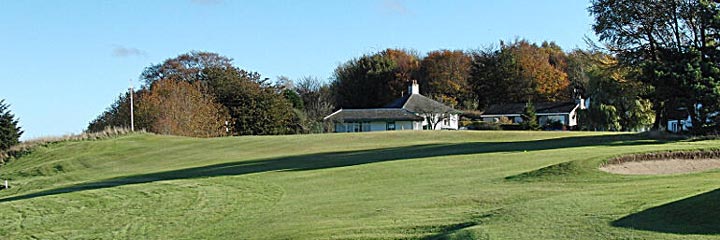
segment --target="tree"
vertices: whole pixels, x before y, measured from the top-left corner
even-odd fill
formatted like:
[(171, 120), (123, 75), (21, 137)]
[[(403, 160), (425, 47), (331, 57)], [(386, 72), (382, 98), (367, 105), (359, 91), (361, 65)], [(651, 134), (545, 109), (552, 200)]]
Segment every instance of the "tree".
[(524, 40), (519, 40), (507, 46), (502, 41), (499, 49), (492, 48), (476, 51), (471, 54), (472, 59), (469, 82), (478, 97), (480, 109), (492, 104), (509, 103), (533, 101), (554, 101), (569, 100), (571, 94), (570, 83), (566, 72), (568, 68), (567, 57), (557, 45), (545, 42), (539, 47)]
[(203, 70), (209, 68), (230, 69), (234, 68), (232, 64), (232, 59), (215, 53), (198, 51), (191, 51), (191, 52), (179, 55), (177, 57), (165, 60), (163, 63), (152, 65), (144, 70), (141, 75), (141, 79), (148, 85), (155, 81), (163, 79), (170, 79), (178, 81), (182, 81), (193, 82), (205, 78)]
[(203, 52), (192, 52), (167, 60), (162, 63), (146, 68), (141, 77), (148, 83), (164, 79), (191, 82), (199, 82), (203, 86), (202, 91), (213, 98), (225, 107), (225, 111), (231, 116), (230, 124), (233, 135), (260, 135), (293, 133), (295, 128), (293, 121), (293, 106), (284, 98), (281, 87), (270, 85), (267, 78), (261, 78), (260, 74), (243, 70), (232, 65), (232, 59), (215, 53)]
[(4, 99), (0, 99), (0, 151), (6, 150), (10, 148), (10, 147), (19, 143), (19, 139), (23, 133), (20, 126), (18, 126), (18, 121), (9, 109), (9, 104), (6, 104)]
[(203, 70), (201, 81), (208, 85), (208, 90), (220, 104), (226, 107), (232, 119), (232, 130), (235, 135), (267, 135), (292, 133), (294, 128), (292, 104), (284, 98), (279, 88), (270, 85), (267, 78), (262, 79), (258, 73), (249, 72), (234, 67), (230, 68), (207, 68)]
[(529, 85), (533, 93), (522, 100), (549, 101), (554, 101), (563, 100), (563, 94), (568, 90), (569, 82), (563, 68), (566, 67), (565, 56), (561, 49), (553, 43), (544, 43), (542, 48), (528, 42), (524, 40), (520, 40), (504, 48), (503, 51), (507, 51), (512, 54), (515, 61), (515, 67), (517, 74), (524, 83), (523, 85)]
[(394, 61), (396, 65), (394, 77), (394, 80), (401, 82), (407, 83), (418, 78), (418, 72), (421, 65), (420, 58), (417, 53), (411, 50), (399, 49), (387, 49), (380, 53), (380, 54)]
[(587, 74), (588, 70), (592, 65), (587, 56), (587, 52), (579, 49), (577, 49), (572, 51), (567, 54), (567, 67), (566, 71), (570, 85), (569, 87), (572, 88), (573, 94), (572, 92), (573, 98), (580, 97), (585, 97), (587, 90), (589, 82), (589, 78)]
[[(87, 131), (90, 132), (96, 132), (101, 131), (109, 127), (119, 127), (130, 128), (130, 99), (129, 92), (120, 94), (116, 100), (103, 112), (88, 124)], [(138, 111), (143, 96), (147, 89), (139, 89), (134, 92), (134, 104), (133, 106), (135, 110), (134, 117), (134, 124), (137, 129), (149, 129), (150, 123), (150, 113), (146, 112)]]
[(539, 125), (537, 120), (535, 107), (531, 101), (527, 101), (525, 106), (523, 110), (523, 114), (521, 116), (522, 120), (521, 125), (523, 129), (530, 130), (537, 130), (539, 129)]
[(396, 77), (398, 66), (394, 59), (385, 54), (380, 53), (372, 55), (365, 55), (359, 58), (351, 60), (336, 68), (332, 85), (333, 91), (335, 95), (335, 102), (339, 105), (336, 107), (349, 108), (372, 108), (381, 107), (389, 103), (394, 99), (401, 96), (406, 87), (406, 83)]
[(307, 121), (305, 124), (306, 128), (313, 133), (320, 133), (328, 129), (323, 122), (323, 118), (331, 113), (335, 105), (334, 103), (330, 85), (322, 82), (318, 79), (313, 77), (304, 77), (295, 85), (295, 89), (302, 100)]
[(498, 49), (488, 48), (487, 49), (476, 51), (472, 53), (472, 59), (469, 82), (478, 98), (478, 109), (483, 109), (492, 104), (515, 102), (520, 102), (529, 95), (533, 93), (530, 85), (520, 79), (514, 65), (515, 60), (513, 56), (507, 52), (504, 52)]
[[(267, 78), (261, 79), (260, 74), (243, 70), (233, 66), (231, 59), (215, 53), (201, 52), (190, 52), (149, 67), (144, 70), (141, 76), (146, 85), (138, 92), (134, 107), (138, 109), (135, 114), (136, 126), (163, 133), (199, 136), (215, 136), (220, 121), (216, 121), (226, 114), (230, 116), (228, 126), (232, 135), (243, 135), (250, 134), (257, 135), (294, 133), (297, 125), (294, 121), (294, 111), (290, 102), (284, 97), (282, 87), (269, 85)], [(112, 106), (90, 123), (88, 130), (101, 130), (107, 126), (129, 126), (129, 107), (128, 94), (123, 94)], [(197, 112), (184, 112), (185, 115), (199, 115), (196, 117), (183, 118), (176, 113), (178, 109)], [(161, 92), (148, 93), (157, 82), (162, 82)], [(144, 95), (152, 96), (151, 100), (145, 100)], [(192, 132), (184, 132), (180, 129), (193, 129)], [(147, 106), (142, 105), (149, 101)], [(191, 85), (181, 84), (183, 82)], [(215, 102), (220, 105), (210, 103)]]
[(470, 109), (477, 109), (477, 100), (474, 93), (470, 88), (468, 80), (470, 74), (471, 58), (462, 51), (458, 50), (453, 51), (447, 50), (431, 51), (421, 62), (420, 67), (420, 80), (419, 82), (427, 95), (454, 107), (459, 105), (463, 108)]
[(628, 131), (645, 129), (654, 122), (654, 113), (651, 109), (652, 105), (649, 100), (643, 98), (650, 90), (648, 85), (634, 79), (639, 69), (619, 65), (615, 57), (599, 52), (583, 52), (582, 56), (578, 53), (578, 58), (582, 58), (584, 63), (588, 82), (585, 95), (593, 102), (586, 111), (586, 116), (580, 123), (587, 129), (610, 131)]
[(293, 89), (284, 89), (283, 91), (282, 89), (282, 94), (288, 102), (290, 102), (292, 107), (296, 109), (304, 109), (304, 103), (297, 92)]
[(678, 1), (674, 0), (650, 1), (632, 0), (628, 1), (594, 0), (589, 10), (596, 20), (593, 27), (600, 40), (606, 44), (606, 48), (617, 55), (624, 66), (638, 66), (642, 69), (638, 79), (652, 86), (654, 90), (649, 96), (652, 101), (656, 114), (654, 128), (658, 129), (662, 127), (670, 113), (680, 104), (684, 108), (694, 110), (689, 112), (693, 121), (694, 131), (702, 132), (710, 128), (718, 129), (718, 123), (708, 122), (708, 114), (720, 110), (718, 102), (720, 83), (720, 70), (718, 66), (720, 56), (717, 44), (720, 34), (720, 11), (717, 1), (699, 0)]
[(139, 112), (144, 112), (151, 113), (150, 118), (149, 131), (157, 133), (171, 135), (175, 135), (197, 137), (211, 137), (222, 136), (226, 134), (225, 122), (230, 120), (223, 106), (215, 102), (213, 97), (208, 95), (203, 94), (201, 90), (202, 86), (199, 82), (190, 83), (185, 81), (179, 81), (167, 79), (162, 79), (152, 83), (150, 90), (146, 92), (138, 109)]

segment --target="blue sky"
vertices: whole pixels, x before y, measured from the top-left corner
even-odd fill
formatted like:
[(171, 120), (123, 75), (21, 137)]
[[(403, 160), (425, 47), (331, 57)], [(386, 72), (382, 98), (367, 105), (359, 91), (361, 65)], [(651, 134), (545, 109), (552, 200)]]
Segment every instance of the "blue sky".
[(449, 1), (395, 0), (259, 1), (205, 0), (141, 1), (137, 0), (115, 1), (96, 0), (44, 1), (0, 1), (0, 99), (6, 99), (25, 131), (24, 139), (80, 132), (127, 88), (131, 78), (138, 87), (138, 76), (145, 67), (192, 50), (216, 52), (234, 59), (235, 65), (273, 79), (282, 75), (295, 79), (305, 76), (313, 76), (323, 79), (331, 79), (333, 69), (349, 59), (388, 48), (414, 49), (421, 53), (441, 49), (476, 49), (519, 38), (537, 42), (553, 40), (566, 50), (586, 47), (583, 38), (587, 36), (595, 39), (591, 29), (592, 19), (587, 12), (588, 2), (579, 0), (553, 0), (543, 1), (521, 0), (492, 1), (487, 0)]

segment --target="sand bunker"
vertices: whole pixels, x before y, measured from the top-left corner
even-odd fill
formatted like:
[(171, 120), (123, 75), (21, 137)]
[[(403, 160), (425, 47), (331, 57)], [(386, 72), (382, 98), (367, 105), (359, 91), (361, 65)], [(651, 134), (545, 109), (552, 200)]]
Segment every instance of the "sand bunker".
[(619, 174), (644, 175), (663, 174), (672, 174), (685, 173), (700, 172), (720, 168), (720, 159), (716, 158), (711, 159), (676, 159), (656, 160), (634, 161), (625, 162), (610, 164), (601, 167), (600, 170), (607, 172)]

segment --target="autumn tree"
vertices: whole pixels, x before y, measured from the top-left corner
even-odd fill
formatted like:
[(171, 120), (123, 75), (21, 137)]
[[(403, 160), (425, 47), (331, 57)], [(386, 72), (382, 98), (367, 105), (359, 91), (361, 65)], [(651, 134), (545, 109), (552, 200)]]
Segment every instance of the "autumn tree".
[(225, 122), (230, 119), (223, 106), (215, 102), (213, 97), (202, 93), (201, 89), (203, 88), (200, 82), (196, 81), (192, 83), (184, 81), (179, 81), (168, 79), (162, 79), (154, 82), (150, 85), (150, 90), (146, 92), (142, 99), (142, 104), (139, 105), (138, 111), (143, 112), (150, 113), (150, 120), (149, 131), (161, 134), (186, 136), (197, 137), (211, 137), (222, 136), (226, 134)]
[(293, 109), (289, 102), (283, 97), (282, 90), (270, 84), (267, 78), (262, 78), (260, 74), (243, 70), (232, 65), (232, 59), (215, 53), (203, 52), (191, 52), (167, 60), (161, 64), (154, 65), (147, 68), (141, 76), (146, 82), (152, 82), (161, 79), (169, 79), (177, 81), (198, 82), (204, 87), (203, 91), (225, 107), (225, 111), (231, 116), (230, 128), (232, 135), (260, 135), (293, 133)]
[(421, 64), (421, 60), (417, 53), (411, 50), (399, 49), (387, 49), (379, 54), (388, 58), (394, 62), (396, 67), (394, 70), (394, 80), (400, 82), (408, 83), (413, 80), (417, 80)]
[(477, 109), (477, 100), (473, 91), (472, 91), (468, 80), (470, 76), (471, 58), (462, 51), (458, 50), (453, 51), (449, 50), (431, 51), (421, 62), (420, 67), (420, 75), (419, 82), (424, 93), (430, 97), (445, 103), (453, 107), (458, 106), (465, 109)]
[(542, 47), (530, 43), (524, 40), (520, 40), (508, 45), (501, 43), (500, 48), (489, 48), (471, 53), (472, 61), (470, 67), (470, 75), (469, 82), (478, 97), (480, 109), (490, 104), (523, 102), (532, 101), (536, 102), (569, 100), (572, 92), (566, 71), (568, 67), (567, 58), (564, 52), (554, 43), (543, 43)]
[(6, 150), (10, 148), (10, 147), (19, 143), (19, 139), (23, 133), (14, 114), (9, 110), (9, 105), (4, 102), (4, 99), (0, 99), (0, 151)]
[(524, 40), (520, 40), (502, 49), (512, 54), (515, 61), (515, 67), (519, 77), (523, 81), (532, 88), (533, 94), (523, 100), (546, 101), (553, 101), (564, 100), (563, 95), (567, 90), (569, 83), (567, 75), (562, 67), (566, 66), (562, 50), (553, 43), (544, 43), (542, 48), (528, 42)]
[[(293, 111), (292, 105), (283, 95), (282, 89), (270, 84), (267, 78), (261, 78), (260, 74), (243, 70), (232, 65), (232, 59), (214, 53), (202, 52), (190, 52), (151, 66), (142, 71), (141, 78), (145, 83), (142, 91), (136, 94), (135, 108), (139, 110), (135, 112), (136, 126), (164, 133), (171, 132), (175, 134), (213, 136), (218, 122), (212, 120), (227, 113), (230, 117), (228, 127), (231, 135), (264, 134), (285, 134), (294, 132)], [(107, 126), (129, 126), (129, 103), (127, 95), (121, 95), (118, 100), (103, 113), (90, 123), (88, 130), (100, 130)], [(154, 103), (143, 107), (145, 91), (150, 91), (155, 83), (162, 81), (163, 89), (175, 89), (152, 94)], [(177, 108), (189, 111), (194, 110), (199, 112), (185, 112), (186, 116), (197, 114), (199, 119), (182, 119), (175, 115)], [(165, 122), (170, 130), (153, 125), (157, 121)], [(193, 132), (180, 132), (176, 129), (188, 127), (194, 128)], [(160, 107), (165, 107), (162, 112), (149, 111)], [(192, 106), (179, 106), (190, 102)], [(190, 84), (191, 88), (179, 82)], [(166, 102), (169, 106), (160, 106)], [(216, 114), (211, 114), (212, 110), (216, 110)], [(175, 81), (172, 84), (164, 81)], [(201, 127), (199, 122), (206, 124)], [(209, 104), (213, 101), (219, 104)], [(185, 99), (182, 95), (187, 95)]]

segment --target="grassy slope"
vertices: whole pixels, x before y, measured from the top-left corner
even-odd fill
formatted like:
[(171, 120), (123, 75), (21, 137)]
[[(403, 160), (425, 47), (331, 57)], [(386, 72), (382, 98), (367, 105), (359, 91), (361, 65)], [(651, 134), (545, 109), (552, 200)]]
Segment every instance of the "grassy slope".
[(664, 176), (620, 176), (600, 172), (594, 169), (602, 160), (624, 153), (672, 149), (715, 148), (720, 142), (659, 142), (641, 139), (638, 135), (548, 132), (407, 132), (200, 139), (147, 135), (133, 135), (100, 141), (60, 143), (44, 148), (0, 168), (0, 178), (11, 178), (14, 187), (0, 192), (0, 238), (161, 238), (306, 239), (419, 238), (584, 239), (601, 238), (656, 239), (716, 238), (720, 232), (718, 179), (720, 171)]

